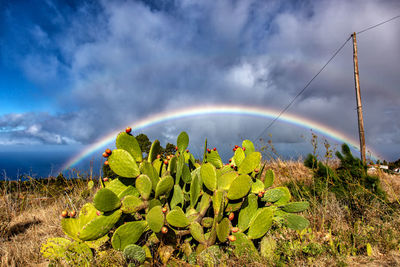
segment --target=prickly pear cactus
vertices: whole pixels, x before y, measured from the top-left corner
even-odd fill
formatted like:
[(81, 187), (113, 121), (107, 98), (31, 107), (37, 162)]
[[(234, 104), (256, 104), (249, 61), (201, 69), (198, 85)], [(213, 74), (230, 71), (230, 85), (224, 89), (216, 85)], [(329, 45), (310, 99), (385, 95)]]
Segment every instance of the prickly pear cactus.
[(240, 257), (251, 252), (256, 259), (259, 255), (253, 241), (263, 240), (262, 254), (267, 255), (266, 242), (268, 233), (273, 225), (287, 227), (297, 230), (307, 228), (310, 222), (299, 214), (310, 207), (307, 202), (290, 202), (291, 194), (285, 186), (272, 188), (275, 176), (273, 170), (264, 170), (261, 154), (255, 150), (253, 143), (249, 140), (244, 140), (241, 147), (235, 146), (233, 155), (225, 166), (216, 148), (207, 148), (207, 140), (205, 144), (203, 160), (195, 160), (193, 155), (188, 151), (189, 137), (184, 131), (178, 136), (175, 155), (160, 155), (161, 147), (158, 140), (153, 142), (147, 159), (143, 159), (138, 143), (128, 130), (117, 136), (116, 147), (113, 151), (107, 149), (103, 156), (107, 157), (106, 163), (115, 174), (102, 183), (103, 187), (96, 192), (92, 203), (85, 204), (77, 217), (64, 216), (61, 222), (64, 233), (74, 241), (63, 238), (49, 239), (48, 243), (43, 245), (42, 252), (47, 259), (65, 258), (73, 251), (91, 260), (87, 248), (94, 248), (96, 254), (104, 243), (111, 244), (114, 250), (123, 252), (128, 263), (144, 264), (155, 256), (165, 265), (173, 255), (184, 255), (182, 259), (189, 263), (217, 264), (221, 261), (215, 257), (223, 258), (221, 247), (228, 245), (233, 249), (233, 254)]

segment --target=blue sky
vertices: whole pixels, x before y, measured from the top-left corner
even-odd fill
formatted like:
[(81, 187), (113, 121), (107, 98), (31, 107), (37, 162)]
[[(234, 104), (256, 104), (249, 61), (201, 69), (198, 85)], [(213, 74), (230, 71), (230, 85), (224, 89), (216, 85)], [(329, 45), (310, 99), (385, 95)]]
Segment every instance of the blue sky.
[[(6, 160), (6, 151), (19, 151), (23, 157), (24, 150), (68, 151), (68, 155), (92, 143), (106, 134), (137, 119), (168, 110), (208, 104), (228, 104), (258, 106), (280, 110), (286, 106), (352, 32), (360, 30), (400, 14), (400, 2), (395, 0), (279, 1), (187, 0), (165, 1), (33, 1), (2, 0), (0, 6), (0, 148), (5, 159), (0, 163), (0, 170), (15, 164)], [(360, 75), (367, 143), (386, 160), (400, 159), (400, 87), (400, 18), (358, 36)], [(352, 49), (350, 41), (335, 59), (288, 111), (332, 127), (357, 140), (354, 84), (352, 69)], [(234, 143), (260, 132), (269, 122), (257, 120), (245, 129), (236, 126), (248, 119), (239, 117), (221, 121), (212, 117), (153, 127), (146, 132), (152, 139), (159, 138), (163, 143), (174, 142), (176, 135), (182, 130), (187, 130), (193, 139), (207, 137), (220, 145)], [(290, 158), (307, 152), (309, 129), (294, 128), (281, 123), (268, 130), (274, 141)]]

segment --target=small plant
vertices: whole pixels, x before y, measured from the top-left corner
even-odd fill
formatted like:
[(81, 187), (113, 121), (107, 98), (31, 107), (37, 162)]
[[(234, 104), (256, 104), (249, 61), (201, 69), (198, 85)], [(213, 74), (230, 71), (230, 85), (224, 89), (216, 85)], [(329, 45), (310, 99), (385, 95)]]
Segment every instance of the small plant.
[(73, 241), (64, 238), (50, 239), (42, 248), (43, 256), (51, 260), (67, 259), (66, 254), (73, 247), (75, 252), (82, 251), (84, 259), (89, 260), (93, 257), (90, 247), (96, 251), (104, 244), (108, 243), (116, 250), (123, 252), (128, 261), (140, 263), (154, 259), (166, 264), (173, 254), (191, 263), (218, 264), (219, 260), (215, 258), (223, 253), (223, 247), (231, 246), (234, 255), (239, 257), (250, 252), (258, 253), (253, 241), (261, 240), (268, 232), (273, 224), (299, 230), (307, 228), (309, 224), (308, 220), (297, 214), (309, 208), (308, 202), (290, 202), (291, 194), (286, 187), (270, 188), (274, 180), (273, 170), (268, 170), (266, 176), (262, 176), (265, 167), (262, 163), (261, 154), (255, 150), (253, 143), (248, 140), (244, 140), (241, 147), (235, 145), (233, 157), (229, 160), (231, 165), (224, 165), (216, 148), (208, 149), (206, 139), (202, 164), (199, 164), (188, 150), (189, 136), (183, 131), (177, 138), (176, 154), (160, 156), (160, 144), (158, 140), (152, 143), (147, 160), (142, 158), (142, 152), (136, 139), (130, 134), (131, 128), (125, 130), (116, 137), (116, 150), (106, 152), (107, 160), (104, 168), (108, 178), (101, 181), (102, 188), (97, 191), (92, 203), (85, 203), (77, 217), (62, 218), (61, 223), (64, 233)]

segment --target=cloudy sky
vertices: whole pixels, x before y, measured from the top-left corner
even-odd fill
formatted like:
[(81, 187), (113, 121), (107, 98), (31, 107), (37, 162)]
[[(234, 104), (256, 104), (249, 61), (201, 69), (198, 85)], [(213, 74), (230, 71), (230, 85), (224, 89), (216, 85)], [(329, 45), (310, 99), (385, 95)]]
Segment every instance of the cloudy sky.
[[(327, 61), (335, 51), (350, 35), (400, 14), (400, 2), (396, 0), (274, 1), (236, 0), (83, 1), (1, 0), (0, 8), (0, 170), (18, 167), (22, 158), (40, 158), (48, 164), (52, 164), (50, 154), (55, 152), (59, 164), (109, 133), (148, 116), (173, 110), (205, 105), (240, 105), (282, 110)], [(400, 158), (400, 18), (357, 35), (362, 96), (367, 145), (383, 159), (391, 161)], [(358, 141), (351, 40), (337, 56), (290, 108), (286, 113), (295, 114), (332, 128)], [(228, 150), (243, 138), (256, 139), (271, 120), (241, 116), (205, 116), (161, 124), (143, 130), (152, 139), (159, 138), (162, 143), (173, 142), (180, 131), (185, 130), (189, 133), (193, 150), (198, 151), (206, 135), (212, 144)], [(285, 156), (294, 157), (312, 150), (309, 140), (311, 130), (279, 122), (262, 134), (266, 139), (271, 138)]]

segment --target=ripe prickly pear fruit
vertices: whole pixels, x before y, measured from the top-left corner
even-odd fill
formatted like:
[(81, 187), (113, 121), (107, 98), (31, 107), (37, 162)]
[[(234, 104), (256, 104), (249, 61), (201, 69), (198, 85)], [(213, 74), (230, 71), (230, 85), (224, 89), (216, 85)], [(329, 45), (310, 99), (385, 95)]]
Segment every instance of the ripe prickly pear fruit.
[(231, 222), (233, 220), (235, 216), (234, 213), (231, 212), (229, 215), (229, 217), (228, 217)]
[(258, 173), (259, 171), (259, 169), (257, 168), (253, 170), (255, 171), (254, 172)]
[(264, 194), (263, 192), (259, 192), (258, 195), (258, 197), (262, 198)]
[(229, 162), (232, 162), (232, 159), (229, 159)]
[(231, 229), (233, 233), (235, 233), (239, 231), (239, 228), (238, 227), (234, 227)]
[(229, 166), (232, 168), (234, 168), (234, 165), (232, 164)]
[(113, 154), (112, 153), (112, 151), (111, 150), (107, 148), (105, 151), (105, 153), (107, 153), (109, 155)]
[(163, 213), (166, 213), (168, 209), (166, 208), (168, 207), (163, 207), (162, 210)]
[(168, 233), (168, 228), (164, 226), (161, 228), (161, 232), (164, 234)]
[(104, 180), (102, 181), (107, 182), (108, 181), (108, 177), (106, 177), (102, 179)]
[(207, 152), (210, 153), (212, 151), (209, 149), (207, 149)]
[(166, 160), (168, 159), (164, 160), (164, 164), (167, 165), (168, 165), (168, 160)]
[(186, 152), (189, 153), (189, 149), (186, 149)]
[(235, 145), (235, 149), (236, 149), (240, 146), (237, 145)]
[(165, 158), (168, 160), (172, 159), (171, 158), (171, 156), (169, 155)]
[(231, 235), (229, 236), (228, 237), (229, 241), (233, 242), (236, 241), (236, 237), (232, 235)]
[(104, 163), (104, 165), (109, 165), (109, 163), (107, 159)]
[(100, 216), (101, 214), (101, 212), (100, 211), (96, 211), (97, 216)]
[(105, 152), (103, 152), (102, 156), (105, 158), (106, 158), (110, 155)]
[(125, 132), (129, 134), (130, 132), (131, 134), (132, 128), (131, 127), (127, 127), (125, 130)]
[(161, 155), (159, 153), (157, 156), (157, 159), (160, 159), (161, 157)]
[(175, 146), (175, 150), (177, 151), (178, 150), (178, 146)]
[(70, 217), (75, 217), (76, 215), (76, 211), (74, 210), (70, 212)]
[(237, 149), (238, 148), (233, 148), (234, 153)]
[(246, 149), (247, 148), (243, 147), (242, 150), (245, 151)]
[(215, 152), (217, 150), (215, 146), (213, 149)]
[(64, 218), (68, 216), (68, 211), (67, 210), (63, 210), (61, 214), (62, 217)]

